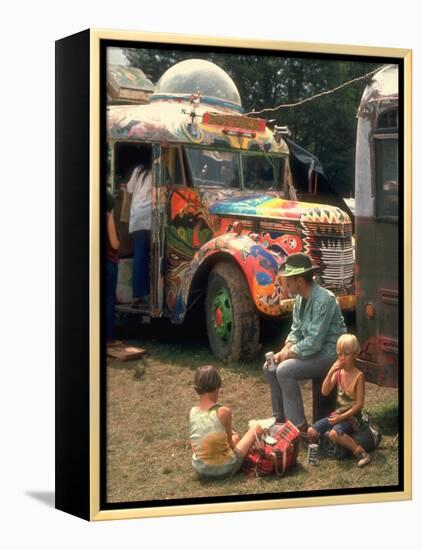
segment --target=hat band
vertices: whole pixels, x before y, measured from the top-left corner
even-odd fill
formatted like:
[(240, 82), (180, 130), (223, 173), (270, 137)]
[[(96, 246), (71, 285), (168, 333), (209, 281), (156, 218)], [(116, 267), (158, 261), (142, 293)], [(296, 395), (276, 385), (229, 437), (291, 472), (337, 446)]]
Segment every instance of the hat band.
[(302, 274), (310, 269), (312, 269), (312, 267), (311, 267), (307, 269), (303, 267), (293, 267), (289, 266), (286, 262), (285, 267), (285, 276), (291, 276), (298, 275)]

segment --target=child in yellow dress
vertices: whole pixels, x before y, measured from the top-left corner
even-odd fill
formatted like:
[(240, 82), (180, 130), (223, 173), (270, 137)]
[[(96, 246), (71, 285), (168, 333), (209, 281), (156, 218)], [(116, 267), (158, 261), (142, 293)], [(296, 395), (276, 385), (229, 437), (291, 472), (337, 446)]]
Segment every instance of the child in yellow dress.
[(222, 406), (217, 403), (220, 388), (222, 384), (220, 374), (215, 367), (209, 365), (197, 368), (194, 379), (194, 387), (199, 396), (199, 404), (190, 410), (190, 442), (192, 450), (192, 465), (196, 472), (201, 475), (218, 478), (231, 476), (238, 471), (256, 437), (262, 434), (263, 430), (259, 425), (249, 429), (242, 438), (232, 429), (232, 413), (230, 407)]

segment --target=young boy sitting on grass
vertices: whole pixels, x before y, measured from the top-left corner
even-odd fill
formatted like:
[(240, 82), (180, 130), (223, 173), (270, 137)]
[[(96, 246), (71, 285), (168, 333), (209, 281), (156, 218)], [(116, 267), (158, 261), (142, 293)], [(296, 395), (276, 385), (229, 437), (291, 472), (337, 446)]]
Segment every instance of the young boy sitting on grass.
[(333, 442), (350, 450), (357, 459), (357, 466), (362, 467), (370, 462), (370, 456), (366, 451), (353, 437), (361, 421), (361, 413), (365, 396), (365, 383), (364, 374), (355, 366), (355, 359), (360, 350), (359, 342), (353, 334), (343, 334), (337, 341), (337, 350), (338, 358), (329, 371), (323, 383), (321, 391), (324, 396), (329, 395), (333, 389), (337, 386), (337, 401), (336, 410), (327, 417), (319, 420), (308, 429), (308, 435), (310, 443), (314, 443), (321, 436), (328, 432), (328, 436)]

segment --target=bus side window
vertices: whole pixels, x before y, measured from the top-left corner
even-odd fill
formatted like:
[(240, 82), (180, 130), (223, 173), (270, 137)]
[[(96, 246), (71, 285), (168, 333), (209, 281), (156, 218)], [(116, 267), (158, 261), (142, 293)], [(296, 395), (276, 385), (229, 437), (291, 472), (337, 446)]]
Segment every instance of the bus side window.
[(185, 185), (184, 173), (182, 167), (181, 163), (180, 150), (178, 147), (162, 147), (162, 183), (165, 185)]

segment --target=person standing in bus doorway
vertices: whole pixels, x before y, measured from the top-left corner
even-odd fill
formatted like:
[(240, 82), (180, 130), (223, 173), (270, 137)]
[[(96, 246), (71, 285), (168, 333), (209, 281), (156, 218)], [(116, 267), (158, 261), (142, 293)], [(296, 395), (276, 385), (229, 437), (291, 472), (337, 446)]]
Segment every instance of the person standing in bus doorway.
[(106, 217), (106, 270), (107, 274), (106, 295), (106, 334), (107, 346), (116, 346), (123, 343), (115, 339), (115, 306), (119, 258), (118, 251), (120, 244), (116, 229), (113, 211), (115, 202), (112, 194), (107, 190)]
[(152, 161), (151, 152), (146, 149), (146, 155), (142, 163), (135, 168), (127, 185), (127, 192), (132, 195), (129, 223), (129, 232), (132, 236), (133, 250), (132, 291), (132, 302), (135, 307), (142, 303), (149, 304), (150, 282), (150, 252), (151, 230), (152, 200)]
[(339, 336), (347, 332), (342, 314), (336, 298), (333, 293), (317, 284), (313, 276), (316, 268), (312, 266), (310, 257), (301, 252), (288, 257), (281, 271), (281, 276), (285, 277), (287, 286), (291, 294), (296, 296), (293, 309), (293, 321), (284, 346), (274, 357), (276, 370), (264, 365), (264, 377), (270, 386), (273, 414), (281, 423), (289, 419), (306, 435), (308, 427), (305, 416), (299, 380), (319, 378), (325, 377), (330, 367), (337, 360), (336, 345)]

